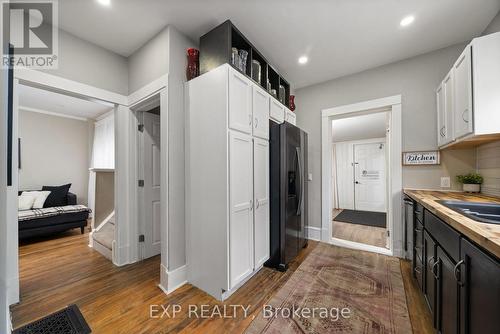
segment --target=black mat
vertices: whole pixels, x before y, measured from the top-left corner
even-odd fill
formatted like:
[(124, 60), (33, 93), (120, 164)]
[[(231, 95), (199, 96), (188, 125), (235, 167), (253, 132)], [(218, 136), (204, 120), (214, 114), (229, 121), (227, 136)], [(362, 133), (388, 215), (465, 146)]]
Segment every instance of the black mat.
[(380, 212), (363, 211), (353, 210), (341, 210), (343, 211), (332, 220), (336, 221), (356, 224), (377, 227), (386, 228), (386, 213)]
[(91, 333), (91, 330), (80, 311), (76, 305), (71, 305), (63, 309), (15, 330), (12, 334), (87, 334)]

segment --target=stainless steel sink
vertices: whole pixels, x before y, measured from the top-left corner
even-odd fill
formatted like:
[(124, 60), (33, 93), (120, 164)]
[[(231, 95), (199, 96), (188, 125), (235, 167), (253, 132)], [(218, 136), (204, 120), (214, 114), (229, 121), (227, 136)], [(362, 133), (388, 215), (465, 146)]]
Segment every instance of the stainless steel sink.
[(437, 202), (455, 211), (476, 221), (484, 223), (495, 224), (500, 224), (500, 204), (489, 203), (473, 202), (456, 201), (448, 200), (439, 200)]

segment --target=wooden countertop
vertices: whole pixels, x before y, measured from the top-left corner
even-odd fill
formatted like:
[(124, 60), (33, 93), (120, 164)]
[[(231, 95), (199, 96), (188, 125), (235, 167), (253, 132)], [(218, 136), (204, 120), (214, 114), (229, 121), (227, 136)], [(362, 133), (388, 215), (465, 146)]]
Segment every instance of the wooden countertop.
[(478, 222), (460, 214), (436, 202), (438, 200), (456, 200), (460, 201), (494, 203), (500, 204), (500, 198), (492, 197), (479, 194), (471, 194), (459, 192), (452, 192), (408, 189), (404, 189), (404, 193), (423, 205), (426, 209), (440, 218), (452, 227), (500, 259), (500, 225), (494, 224), (489, 224)]

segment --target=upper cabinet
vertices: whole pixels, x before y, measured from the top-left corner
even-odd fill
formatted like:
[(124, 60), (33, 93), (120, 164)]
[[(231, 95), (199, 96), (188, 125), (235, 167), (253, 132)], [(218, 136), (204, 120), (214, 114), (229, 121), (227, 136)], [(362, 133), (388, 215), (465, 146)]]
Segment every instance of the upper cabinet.
[(248, 134), (252, 134), (252, 125), (253, 121), (252, 112), (252, 87), (251, 82), (238, 72), (234, 71), (229, 71), (229, 110), (231, 111), (229, 114), (229, 126), (234, 129)]
[(438, 144), (439, 148), (475, 146), (500, 138), (500, 33), (496, 33), (474, 39), (465, 49), (456, 61), (450, 71), (436, 90), (437, 106), (437, 124)]

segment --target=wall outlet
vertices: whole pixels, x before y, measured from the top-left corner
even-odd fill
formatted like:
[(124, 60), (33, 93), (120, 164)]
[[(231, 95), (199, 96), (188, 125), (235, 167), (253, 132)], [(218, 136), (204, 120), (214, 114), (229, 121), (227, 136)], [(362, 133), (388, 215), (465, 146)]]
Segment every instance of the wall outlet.
[(450, 188), (451, 186), (450, 181), (450, 177), (441, 177), (440, 182), (441, 189), (442, 188)]
[(308, 173), (308, 181), (312, 181), (313, 177), (312, 173)]

